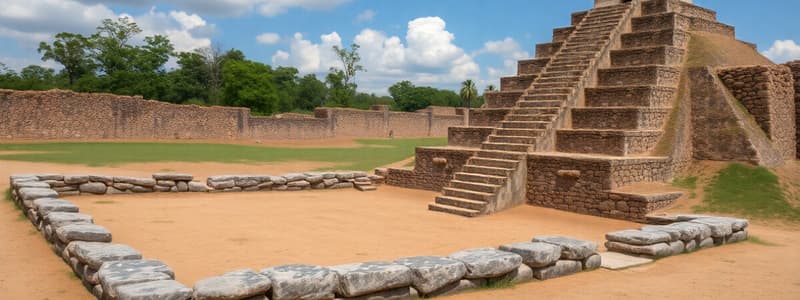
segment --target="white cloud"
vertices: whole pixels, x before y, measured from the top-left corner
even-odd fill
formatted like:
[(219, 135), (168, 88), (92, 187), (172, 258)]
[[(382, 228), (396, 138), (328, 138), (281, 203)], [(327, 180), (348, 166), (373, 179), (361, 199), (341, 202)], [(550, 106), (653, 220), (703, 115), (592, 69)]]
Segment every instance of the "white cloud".
[(374, 10), (370, 9), (367, 9), (360, 13), (356, 16), (356, 22), (364, 22), (373, 20), (374, 18), (377, 14)]
[(271, 17), (286, 13), (289, 9), (296, 8), (301, 8), (311, 10), (321, 10), (330, 9), (342, 4), (349, 2), (351, 0), (262, 0), (260, 1), (251, 1), (253, 2), (257, 2), (257, 11), (264, 16)]
[(496, 87), (499, 83), (499, 78), (502, 77), (516, 74), (517, 62), (522, 59), (529, 58), (530, 54), (522, 49), (522, 47), (513, 38), (507, 37), (502, 40), (484, 42), (484, 47), (474, 53), (473, 56), (486, 55), (490, 55), (499, 56), (502, 60), (504, 64), (500, 67), (487, 67), (487, 76), (488, 80), (482, 80), (480, 85), (494, 84)]
[(280, 41), (280, 37), (281, 36), (276, 33), (268, 32), (260, 34), (256, 37), (256, 41), (260, 44), (267, 45), (271, 45), (276, 44)]
[(291, 9), (296, 8), (311, 10), (321, 10), (330, 9), (340, 5), (352, 1), (350, 0), (166, 0), (162, 1), (146, 0), (128, 1), (130, 0), (76, 0), (79, 2), (87, 4), (121, 4), (139, 6), (147, 6), (155, 3), (164, 4), (170, 4), (180, 9), (203, 14), (226, 16), (236, 16), (252, 12), (257, 12), (265, 16), (270, 17), (276, 16), (287, 12)]
[(102, 19), (116, 17), (115, 13), (102, 4), (86, 5), (74, 1), (64, 0), (6, 0), (3, 4), (3, 9), (0, 10), (0, 36), (12, 38), (22, 43), (28, 47), (32, 47), (41, 41), (46, 40), (57, 32), (67, 32), (88, 33), (93, 32)]
[(173, 45), (176, 51), (187, 52), (198, 48), (209, 47), (211, 44), (211, 38), (205, 35), (213, 32), (213, 25), (208, 25), (203, 18), (196, 14), (190, 14), (183, 11), (171, 11), (168, 13), (156, 11), (155, 6), (147, 13), (139, 16), (131, 17), (140, 27), (142, 30), (140, 37), (156, 35), (163, 35), (169, 38)]
[[(387, 35), (383, 32), (367, 28), (355, 36), (353, 41), (361, 46), (359, 53), (362, 58), (361, 62), (367, 72), (359, 74), (356, 79), (361, 91), (386, 95), (389, 86), (401, 80), (409, 80), (418, 85), (449, 86), (455, 87), (458, 83), (468, 78), (477, 79), (480, 75), (480, 69), (471, 56), (461, 48), (454, 44), (455, 36), (446, 30), (446, 23), (440, 17), (417, 18), (409, 22), (405, 43), (400, 37)], [(341, 45), (342, 41), (338, 34), (323, 35), (318, 43), (304, 39), (302, 34), (296, 33), (288, 51), (278, 51), (272, 58), (274, 65), (293, 66), (303, 73), (324, 73), (332, 66), (340, 66), (340, 62), (331, 49), (332, 45)]]
[(800, 59), (800, 46), (793, 40), (776, 40), (770, 48), (762, 53), (763, 55), (776, 62), (781, 63), (789, 61), (796, 60)]

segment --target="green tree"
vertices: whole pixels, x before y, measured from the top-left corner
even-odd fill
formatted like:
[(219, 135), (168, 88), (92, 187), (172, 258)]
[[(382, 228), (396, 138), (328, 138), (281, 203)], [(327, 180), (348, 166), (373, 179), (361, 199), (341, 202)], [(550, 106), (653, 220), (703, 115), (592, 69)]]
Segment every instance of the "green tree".
[(426, 90), (417, 88), (414, 84), (409, 81), (402, 81), (393, 85), (389, 88), (389, 92), (399, 110), (406, 111), (415, 111), (430, 106), (432, 100), (426, 94)]
[(137, 24), (127, 17), (122, 17), (116, 20), (108, 19), (103, 20), (100, 26), (97, 27), (97, 32), (90, 37), (95, 50), (94, 57), (103, 73), (110, 75), (118, 71), (127, 71), (132, 69), (131, 60), (135, 55), (135, 48), (128, 43), (134, 36), (142, 32)]
[(268, 115), (277, 112), (278, 108), (278, 97), (276, 89), (273, 83), (272, 71), (269, 66), (257, 62), (247, 61), (228, 61), (223, 68), (223, 77), (222, 92), (224, 99), (223, 104), (230, 106), (247, 107), (257, 114), (263, 114)]
[(464, 81), (461, 85), (461, 89), (459, 94), (463, 102), (463, 107), (471, 107), (471, 102), (477, 98), (477, 89), (475, 83), (470, 79)]
[(305, 111), (310, 111), (317, 107), (322, 106), (327, 92), (327, 88), (323, 82), (317, 79), (316, 75), (312, 74), (309, 74), (299, 79), (297, 90), (297, 95), (294, 102), (294, 108)]
[(358, 72), (366, 72), (366, 70), (360, 63), (361, 58), (358, 52), (360, 45), (353, 43), (350, 49), (344, 48), (334, 45), (333, 49), (343, 66), (343, 71), (333, 67), (329, 70), (333, 73), (341, 71), (343, 76), (343, 81), (345, 86), (352, 84), (354, 79)]
[(355, 95), (355, 87), (346, 85), (344, 79), (345, 75), (343, 71), (336, 71), (334, 72), (330, 72), (326, 77), (326, 82), (329, 93), (325, 105), (333, 107), (349, 107), (351, 102)]
[(89, 39), (79, 34), (63, 32), (57, 34), (52, 44), (41, 42), (37, 51), (42, 54), (42, 61), (52, 60), (57, 62), (63, 66), (63, 71), (69, 79), (69, 85), (72, 86), (80, 77), (94, 72), (94, 65), (91, 58), (91, 52), (92, 44)]
[(485, 92), (493, 92), (497, 90), (495, 85), (494, 84), (490, 84), (486, 87)]

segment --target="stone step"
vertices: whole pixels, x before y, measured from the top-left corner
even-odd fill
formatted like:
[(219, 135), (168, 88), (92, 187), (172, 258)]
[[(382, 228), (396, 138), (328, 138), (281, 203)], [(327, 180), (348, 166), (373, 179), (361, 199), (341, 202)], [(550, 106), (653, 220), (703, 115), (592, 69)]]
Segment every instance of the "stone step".
[(488, 108), (507, 108), (514, 107), (518, 99), (523, 95), (524, 91), (506, 91), (488, 92), (484, 93), (484, 101)]
[(574, 32), (578, 33), (599, 32), (610, 31), (614, 29), (619, 26), (619, 21), (617, 18), (616, 20), (590, 23), (583, 25), (577, 30)]
[(570, 45), (572, 46), (565, 47), (560, 53), (561, 55), (574, 53), (575, 54), (582, 54), (586, 52), (594, 52), (592, 53), (599, 51), (601, 47), (598, 45)]
[(463, 172), (469, 173), (482, 174), (494, 176), (498, 176), (507, 177), (511, 175), (512, 169), (496, 168), (476, 166), (465, 165), (462, 169)]
[(617, 12), (601, 13), (590, 13), (581, 23), (581, 25), (591, 24), (594, 23), (606, 21), (621, 20), (624, 13), (624, 11), (615, 11)]
[(574, 83), (578, 82), (583, 77), (579, 76), (562, 76), (564, 77), (559, 77), (541, 78), (536, 81), (538, 83), (557, 83), (559, 82)]
[(445, 187), (443, 190), (443, 195), (446, 196), (456, 197), (487, 202), (490, 201), (494, 198), (494, 194), (462, 189), (453, 188), (449, 187)]
[(535, 57), (538, 58), (542, 58), (551, 57), (561, 49), (563, 45), (563, 42), (557, 42), (553, 43), (545, 43), (537, 44), (535, 51), (536, 52)]
[(539, 140), (535, 137), (517, 136), (494, 135), (490, 135), (488, 138), (488, 142), (497, 143), (526, 144), (533, 145)]
[(476, 210), (467, 209), (444, 205), (433, 203), (428, 204), (428, 210), (433, 211), (441, 212), (467, 217), (476, 217), (482, 214), (481, 212)]
[(598, 88), (587, 88), (584, 90), (585, 100), (585, 106), (590, 107), (625, 107), (629, 106), (650, 107), (669, 107), (675, 98), (678, 89), (674, 87), (665, 87), (659, 86), (645, 85), (643, 86), (600, 87)]
[(472, 157), (467, 162), (468, 165), (482, 166), (487, 167), (502, 168), (513, 169), (517, 167), (519, 161), (515, 160), (510, 160), (490, 158)]
[(611, 65), (615, 67), (630, 66), (653, 65), (677, 65), (682, 63), (685, 54), (685, 50), (676, 47), (668, 46), (656, 46), (654, 47), (648, 47), (634, 48), (619, 50), (612, 50), (610, 55), (611, 59)]
[(483, 174), (473, 173), (458, 172), (454, 174), (454, 179), (462, 181), (474, 182), (490, 184), (501, 185), (505, 183), (508, 177), (500, 176), (496, 176)]
[(578, 70), (580, 71), (560, 71), (556, 72), (556, 71), (549, 72), (545, 72), (545, 73), (541, 75), (541, 78), (561, 77), (568, 76), (580, 76), (584, 75), (584, 71), (582, 70)]
[(552, 94), (571, 94), (573, 90), (572, 88), (538, 88), (540, 89), (536, 89), (528, 90), (528, 95)]
[(521, 152), (529, 152), (533, 150), (533, 145), (527, 144), (522, 144), (500, 143), (496, 143), (486, 142), (482, 144), (481, 149), (492, 150), (512, 151)]
[(609, 38), (607, 37), (584, 37), (582, 38), (571, 38), (569, 41), (570, 44), (591, 44), (604, 43), (608, 42)]
[(534, 121), (547, 122), (551, 122), (558, 116), (554, 115), (518, 115), (510, 114), (506, 116), (506, 120), (513, 121)]
[(604, 87), (617, 86), (652, 85), (663, 86), (668, 86), (673, 87), (678, 85), (681, 72), (680, 68), (658, 65), (619, 67), (603, 69), (598, 70), (598, 86)]
[(518, 75), (514, 76), (502, 77), (500, 81), (501, 82), (500, 86), (502, 91), (508, 91), (512, 90), (516, 91), (528, 89), (535, 79), (539, 77), (538, 75)]
[(549, 71), (552, 67), (562, 67), (569, 66), (584, 65), (588, 65), (593, 60), (589, 59), (582, 59), (578, 60), (574, 59), (565, 59), (561, 60), (557, 59), (552, 62), (548, 68)]
[(588, 64), (581, 64), (579, 65), (571, 65), (553, 66), (547, 67), (546, 71), (550, 72), (554, 72), (573, 71), (584, 71), (588, 68)]
[(493, 158), (511, 160), (523, 160), (526, 155), (525, 153), (515, 152), (502, 151), (492, 150), (479, 150), (475, 153), (477, 157)]
[(556, 133), (556, 151), (569, 153), (602, 154), (616, 156), (623, 156), (643, 154), (648, 153), (654, 149), (662, 135), (662, 131), (648, 131), (644, 130), (636, 131), (614, 130), (585, 130), (572, 129), (568, 130), (558, 130)]
[(572, 109), (572, 129), (610, 129), (633, 130), (657, 130), (663, 127), (671, 109), (667, 108), (633, 107), (609, 107), (605, 108), (576, 108)]
[(672, 12), (663, 13), (631, 18), (631, 23), (632, 32), (638, 32), (658, 30), (671, 29), (690, 30), (690, 26), (692, 21), (690, 17)]
[[(570, 96), (567, 94), (549, 94), (533, 93), (531, 94), (523, 95), (522, 98), (523, 101), (543, 101), (562, 100), (566, 100)], [(528, 107), (538, 107), (542, 105), (533, 105), (528, 105)], [(523, 107), (523, 104), (518, 106)], [(544, 106), (550, 106), (549, 104)], [(554, 106), (560, 106), (559, 104)]]
[(465, 190), (477, 191), (478, 192), (494, 194), (498, 191), (501, 186), (497, 185), (489, 184), (478, 183), (465, 181), (455, 180), (450, 180), (450, 186), (454, 188)]
[(437, 196), (435, 199), (435, 203), (437, 204), (466, 209), (480, 211), (484, 211), (488, 203), (484, 201), (474, 200), (464, 198), (449, 196)]
[(543, 122), (521, 121), (501, 121), (501, 128), (506, 129), (547, 129), (550, 122)]
[(559, 42), (564, 41), (569, 38), (570, 34), (574, 31), (576, 27), (574, 26), (569, 26), (567, 27), (557, 28), (553, 29), (553, 42)]
[(526, 59), (518, 61), (518, 75), (535, 75), (541, 73), (542, 71), (550, 61), (550, 58), (540, 58), (538, 59)]
[(566, 97), (562, 100), (522, 100), (517, 103), (519, 108), (538, 108), (545, 107), (545, 108), (562, 107), (563, 105), (563, 101), (565, 101)]
[[(539, 137), (544, 135), (545, 131), (540, 129), (507, 129), (499, 128), (494, 131), (497, 131), (495, 135), (502, 136), (510, 136), (531, 137)], [(520, 152), (519, 150), (515, 152)]]
[(716, 12), (712, 10), (680, 1), (646, 1), (642, 3), (642, 16), (650, 15), (668, 12), (674, 12), (702, 19), (716, 21)]
[(513, 110), (511, 114), (520, 115), (557, 115), (561, 112), (561, 108), (549, 107), (543, 108), (518, 108)]
[(674, 46), (680, 48), (687, 48), (690, 36), (686, 31), (675, 29), (666, 29), (668, 30), (646, 31), (642, 32), (626, 33), (622, 35), (621, 40), (623, 49), (658, 46)]

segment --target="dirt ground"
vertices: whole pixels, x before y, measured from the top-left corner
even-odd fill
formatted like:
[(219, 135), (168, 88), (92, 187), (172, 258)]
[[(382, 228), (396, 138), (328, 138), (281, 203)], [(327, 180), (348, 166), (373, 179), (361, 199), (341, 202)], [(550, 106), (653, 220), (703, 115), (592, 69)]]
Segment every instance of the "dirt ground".
[[(175, 269), (179, 280), (188, 286), (202, 278), (242, 268), (259, 268), (286, 263), (306, 263), (326, 265), (373, 260), (385, 260), (414, 255), (444, 255), (462, 249), (528, 240), (534, 235), (559, 234), (602, 242), (604, 232), (639, 226), (629, 222), (586, 216), (529, 206), (524, 206), (487, 217), (469, 219), (426, 211), (425, 206), (436, 193), (381, 186), (377, 192), (363, 193), (354, 190), (217, 194), (164, 194), (73, 197), (83, 211), (94, 216), (97, 223), (110, 228), (116, 242), (130, 244), (148, 257), (163, 260)], [(453, 299), (610, 298), (632, 298), (773, 299), (796, 299), (800, 289), (800, 233), (796, 227), (770, 227), (754, 224), (750, 232), (759, 239), (778, 245), (765, 245), (748, 242), (665, 259), (650, 265), (622, 271), (600, 270), (548, 281), (524, 284), (511, 288), (456, 295)], [(21, 218), (10, 202), (2, 202), (0, 207), (0, 281), (1, 299), (91, 299), (64, 263), (50, 251), (46, 243), (27, 221)], [(49, 172), (146, 176), (164, 169), (191, 173), (200, 178), (210, 175), (229, 173), (262, 173), (277, 174), (313, 168), (313, 164), (246, 165), (226, 164), (137, 164), (95, 168), (67, 165), (0, 161), (0, 188), (7, 188), (9, 174)]]

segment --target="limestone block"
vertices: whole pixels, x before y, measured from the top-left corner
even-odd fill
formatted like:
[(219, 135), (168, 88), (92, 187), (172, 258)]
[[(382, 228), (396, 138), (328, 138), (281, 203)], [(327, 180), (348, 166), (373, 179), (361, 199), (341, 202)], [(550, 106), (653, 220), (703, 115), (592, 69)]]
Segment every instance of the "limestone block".
[(666, 243), (661, 243), (650, 245), (643, 246), (639, 245), (632, 245), (611, 241), (605, 242), (605, 247), (610, 251), (619, 252), (629, 254), (641, 255), (645, 255), (653, 257), (665, 257), (671, 255), (672, 251), (671, 247)]
[(428, 298), (432, 297), (436, 297), (454, 294), (469, 290), (480, 288), (486, 286), (488, 282), (487, 279), (480, 278), (482, 279), (463, 279), (456, 282), (450, 284), (440, 289), (424, 296)]
[(423, 256), (419, 257), (412, 257), (396, 260), (395, 263), (406, 266), (411, 270), (412, 286), (419, 292), (423, 294), (428, 294), (440, 289), (463, 278), (466, 273), (466, 267), (462, 262), (444, 257)]
[(76, 258), (82, 263), (87, 265), (93, 269), (98, 269), (104, 262), (128, 260), (138, 260), (142, 258), (141, 253), (127, 245), (120, 244), (91, 242), (75, 241), (68, 244), (67, 249), (72, 257)]
[(681, 222), (677, 223), (674, 223), (666, 226), (672, 227), (679, 228), (682, 234), (681, 239), (685, 241), (694, 240), (700, 241), (707, 238), (711, 236), (711, 230), (709, 226), (703, 224), (686, 222)]
[(587, 258), (582, 261), (583, 270), (593, 270), (599, 268), (602, 264), (602, 258), (598, 253)]
[(148, 281), (165, 280), (174, 279), (175, 274), (171, 268), (162, 262), (157, 260), (125, 260), (121, 261), (114, 261), (105, 263), (98, 269), (97, 274), (98, 279), (106, 292), (114, 294), (116, 286), (128, 284)]
[(465, 264), (467, 271), (465, 278), (471, 279), (480, 278), (490, 278), (500, 276), (508, 273), (518, 268), (522, 262), (522, 258), (520, 255), (491, 248), (480, 248), (460, 251), (452, 254), (448, 257), (460, 261)]
[(89, 182), (90, 179), (88, 175), (65, 175), (64, 178), (64, 182), (67, 184), (80, 184)]
[(66, 225), (56, 228), (56, 235), (61, 242), (67, 244), (73, 241), (100, 242), (106, 243), (112, 241), (112, 235), (107, 229), (99, 225), (93, 224), (69, 224), (71, 225)]
[(705, 219), (696, 219), (688, 222), (702, 224), (708, 226), (711, 230), (711, 236), (715, 238), (723, 238), (733, 233), (731, 223), (715, 219), (703, 218)]
[(199, 182), (189, 182), (188, 185), (188, 190), (191, 192), (207, 192), (207, 187), (203, 184)]
[(269, 278), (252, 270), (240, 270), (201, 280), (194, 284), (194, 289), (193, 300), (213, 300), (244, 299), (255, 296), (265, 295), (271, 286), (271, 282)]
[(118, 300), (187, 300), (192, 298), (192, 289), (188, 288), (176, 281), (172, 280), (162, 280), (158, 281), (151, 281), (119, 286), (117, 289)]
[(685, 251), (686, 247), (685, 243), (682, 241), (677, 241), (673, 242), (668, 243), (671, 250), (670, 256), (671, 255), (677, 255), (681, 254)]
[(748, 239), (748, 233), (746, 230), (743, 230), (732, 233), (730, 236), (726, 237), (726, 243), (733, 243), (740, 242), (744, 241)]
[(89, 183), (84, 183), (79, 186), (79, 188), (80, 192), (85, 193), (89, 193), (99, 195), (105, 194), (107, 189), (107, 187), (104, 183), (96, 182), (91, 182)]
[(337, 273), (339, 282), (338, 294), (347, 297), (354, 297), (397, 288), (410, 286), (412, 282), (411, 271), (408, 267), (398, 264), (386, 262), (366, 262), (341, 265), (330, 267), (330, 269)]
[(117, 183), (126, 183), (144, 187), (154, 187), (156, 184), (156, 180), (151, 178), (137, 178), (131, 177), (115, 176), (114, 178), (114, 182)]
[(393, 289), (369, 294), (360, 296), (344, 298), (337, 297), (336, 300), (375, 300), (399, 300), (412, 299), (412, 288), (406, 287), (402, 287)]
[(669, 233), (658, 231), (625, 230), (612, 232), (606, 234), (605, 236), (607, 240), (617, 242), (633, 245), (649, 245), (671, 241), (671, 237)]
[(581, 261), (569, 260), (560, 260), (554, 264), (554, 265), (542, 268), (533, 269), (533, 277), (539, 280), (545, 280), (565, 276), (576, 273), (581, 272), (583, 268)]
[(44, 217), (44, 222), (53, 228), (57, 228), (65, 225), (76, 224), (93, 224), (93, 218), (89, 215), (79, 213), (61, 212), (51, 212)]
[[(655, 225), (650, 225), (646, 226), (642, 226), (641, 230), (647, 232), (662, 232), (666, 233), (670, 235), (671, 241), (677, 241), (682, 239), (683, 233), (681, 229), (675, 227)], [(692, 238), (688, 238), (687, 234), (687, 240)]]
[(156, 173), (152, 175), (153, 179), (158, 180), (184, 181), (191, 181), (195, 178), (190, 174), (180, 173)]
[(285, 265), (261, 270), (261, 273), (267, 276), (272, 282), (271, 300), (292, 300), (299, 299), (314, 300), (333, 299), (338, 282), (337, 274), (329, 269), (317, 266), (303, 265)]
[(538, 242), (526, 242), (522, 243), (518, 243), (505, 245), (499, 247), (500, 250), (515, 253), (521, 256), (523, 263), (533, 268), (538, 268), (548, 266), (558, 261), (561, 255), (561, 247), (556, 245)]
[(556, 236), (540, 236), (533, 239), (534, 242), (542, 242), (561, 246), (562, 250), (561, 259), (578, 260), (584, 259), (596, 253), (597, 253), (599, 247), (596, 243), (589, 241), (584, 241), (566, 237)]
[(36, 210), (39, 215), (43, 217), (53, 212), (70, 212), (75, 213), (79, 212), (79, 208), (70, 201), (52, 198), (40, 198), (33, 201), (33, 206)]
[(89, 180), (92, 182), (102, 183), (106, 185), (112, 185), (113, 183), (113, 178), (112, 176), (98, 175), (89, 175)]

